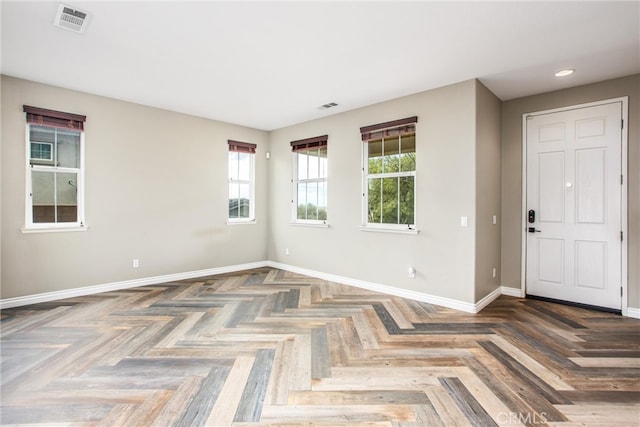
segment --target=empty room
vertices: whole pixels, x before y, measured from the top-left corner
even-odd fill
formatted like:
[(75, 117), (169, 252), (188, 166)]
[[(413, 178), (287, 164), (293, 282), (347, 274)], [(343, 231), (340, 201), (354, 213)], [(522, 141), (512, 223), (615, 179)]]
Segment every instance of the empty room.
[(192, 1), (1, 1), (0, 79), (0, 426), (640, 426), (640, 1)]

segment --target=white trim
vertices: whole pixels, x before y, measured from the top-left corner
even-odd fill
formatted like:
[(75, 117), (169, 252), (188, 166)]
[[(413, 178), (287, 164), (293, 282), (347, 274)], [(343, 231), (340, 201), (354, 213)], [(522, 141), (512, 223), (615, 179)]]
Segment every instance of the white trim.
[(640, 308), (626, 307), (626, 309), (623, 309), (622, 314), (625, 316), (633, 318), (640, 319)]
[[(360, 231), (367, 231), (398, 232), (396, 229), (400, 228), (400, 233), (413, 234), (417, 234), (416, 220), (418, 203), (417, 178), (417, 163), (413, 171), (409, 171), (369, 174), (368, 139), (361, 141), (361, 167), (362, 175), (361, 179), (362, 183), (361, 218), (361, 222)], [(369, 187), (369, 178), (394, 178), (413, 177), (414, 189), (414, 197), (413, 212), (414, 224), (408, 225), (412, 232), (407, 233), (407, 231), (401, 229), (408, 224), (394, 224), (373, 222), (369, 222), (368, 215)], [(417, 155), (417, 132), (414, 131), (415, 144), (413, 153)], [(400, 136), (400, 144), (402, 144), (402, 136)], [(397, 127), (393, 126), (390, 129)]]
[(233, 220), (227, 219), (226, 224), (227, 225), (246, 225), (257, 224), (257, 223), (256, 219), (251, 219)]
[(624, 236), (621, 247), (621, 284), (623, 296), (621, 299), (621, 307), (622, 313), (628, 312), (628, 243), (629, 239), (628, 224), (628, 183), (629, 179), (628, 170), (628, 134), (629, 130), (628, 103), (628, 97), (622, 97), (617, 99), (621, 102), (622, 109), (621, 113), (623, 121), (621, 148), (621, 173), (623, 177), (621, 192), (621, 228)]
[(79, 225), (69, 226), (62, 226), (56, 227), (50, 224), (45, 227), (40, 227), (22, 228), (21, 231), (23, 234), (44, 233), (70, 232), (80, 232), (88, 230), (88, 226)]
[(527, 229), (527, 167), (527, 117), (549, 114), (621, 102), (621, 114), (624, 125), (621, 134), (621, 173), (624, 177), (621, 192), (621, 226), (624, 237), (621, 247), (621, 286), (624, 297), (621, 297), (621, 310), (624, 316), (628, 309), (628, 231), (628, 201), (627, 197), (628, 183), (627, 163), (628, 155), (628, 96), (609, 99), (528, 113), (522, 114), (522, 139), (521, 143), (522, 155), (522, 224), (521, 273), (521, 288), (522, 296), (526, 295), (526, 251)]
[(501, 294), (504, 295), (519, 298), (524, 298), (524, 294), (521, 289), (507, 286), (505, 286), (504, 285), (500, 287), (501, 291)]
[(473, 313), (478, 313), (499, 297), (503, 294), (502, 293), (501, 287), (497, 287), (497, 288), (483, 298), (479, 301), (475, 303), (475, 310), (477, 310)]
[(157, 276), (129, 280), (104, 284), (44, 293), (19, 297), (0, 299), (0, 310), (15, 307), (57, 300), (80, 296), (144, 286), (213, 275), (223, 274), (264, 267), (269, 264), (265, 261), (214, 268), (201, 270)]
[(386, 294), (433, 304), (474, 314), (479, 312), (483, 308), (500, 295), (498, 289), (484, 298), (478, 303), (474, 304), (448, 298), (423, 293), (390, 286), (337, 275), (330, 274), (271, 261), (267, 261), (267, 266), (333, 282), (356, 287)]
[[(31, 123), (25, 122), (25, 141), (26, 145), (25, 168), (25, 218), (24, 227), (21, 229), (23, 233), (37, 232), (82, 231), (86, 231), (84, 182), (85, 176), (85, 130), (71, 130), (75, 133), (78, 132), (80, 137), (79, 146), (79, 164), (78, 168), (62, 167), (56, 165), (57, 157), (57, 133), (59, 129), (55, 128), (56, 134), (55, 142), (52, 145), (52, 156), (55, 155), (51, 164), (31, 164), (30, 148), (31, 146)], [(77, 221), (72, 223), (33, 223), (33, 192), (32, 171), (40, 171), (49, 173), (58, 172), (74, 173), (77, 174), (76, 185), (76, 195)], [(51, 126), (33, 124), (36, 126), (54, 128)]]
[[(452, 299), (389, 286), (316, 271), (271, 261), (261, 261), (194, 271), (142, 278), (110, 283), (12, 298), (0, 299), (0, 310), (39, 303), (118, 290), (126, 289), (175, 281), (236, 272), (258, 268), (267, 267), (279, 269), (317, 278), (386, 294), (419, 301), (454, 309), (474, 314), (478, 313), (501, 295), (524, 298), (524, 294), (519, 294), (517, 288), (502, 286), (497, 288), (478, 302), (474, 304)], [(628, 307), (622, 311), (623, 316), (640, 319), (640, 308)]]
[(408, 234), (417, 235), (420, 231), (414, 228), (405, 227), (391, 228), (387, 227), (373, 226), (370, 224), (368, 225), (364, 225), (359, 227), (360, 231), (372, 232), (385, 233)]
[(290, 223), (290, 225), (295, 226), (307, 227), (316, 228), (329, 228), (329, 225), (327, 221), (307, 221), (297, 220), (299, 221), (294, 221)]

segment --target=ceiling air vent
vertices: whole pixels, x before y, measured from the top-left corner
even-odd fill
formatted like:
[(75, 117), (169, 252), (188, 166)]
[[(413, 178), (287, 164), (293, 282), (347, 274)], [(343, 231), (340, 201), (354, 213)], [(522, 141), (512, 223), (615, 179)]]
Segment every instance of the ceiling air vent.
[(54, 22), (54, 24), (59, 27), (79, 33), (83, 33), (86, 27), (87, 19), (87, 13), (69, 6), (60, 3)]
[(338, 106), (338, 104), (333, 102), (331, 102), (326, 104), (325, 104), (318, 107), (319, 109), (324, 110), (332, 108)]

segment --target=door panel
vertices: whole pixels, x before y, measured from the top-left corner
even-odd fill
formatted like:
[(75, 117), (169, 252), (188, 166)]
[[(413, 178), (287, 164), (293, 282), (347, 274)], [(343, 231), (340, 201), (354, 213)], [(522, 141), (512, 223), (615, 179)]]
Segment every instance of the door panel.
[(564, 220), (564, 179), (565, 175), (564, 166), (565, 164), (564, 153), (559, 152), (538, 153), (538, 166), (539, 170), (538, 177), (538, 222), (542, 224), (550, 222), (557, 223), (562, 223)]
[(576, 150), (576, 181), (575, 186), (576, 190), (576, 222), (584, 224), (605, 224), (605, 217), (606, 197), (605, 193), (607, 172), (606, 169), (606, 150), (603, 148)]
[(604, 290), (606, 282), (606, 270), (607, 246), (605, 242), (591, 241), (575, 241), (575, 247), (576, 259), (575, 263), (576, 267), (576, 286)]
[(536, 277), (537, 281), (549, 284), (555, 284), (562, 285), (564, 281), (564, 241), (560, 239), (538, 238), (537, 241), (538, 273)]
[(526, 190), (527, 210), (536, 210), (536, 221), (527, 225), (529, 230), (526, 243), (526, 290), (527, 294), (617, 309), (621, 307), (620, 289), (621, 283), (621, 255), (622, 245), (620, 241), (621, 219), (621, 155), (622, 133), (621, 129), (622, 107), (620, 101), (607, 104), (530, 116), (526, 124), (527, 185)]

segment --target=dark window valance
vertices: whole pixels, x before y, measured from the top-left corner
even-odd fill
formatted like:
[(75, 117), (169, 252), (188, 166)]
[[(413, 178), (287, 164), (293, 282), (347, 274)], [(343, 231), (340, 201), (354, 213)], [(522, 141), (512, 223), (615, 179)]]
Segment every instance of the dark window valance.
[(418, 120), (417, 116), (415, 116), (406, 118), (382, 123), (361, 127), (360, 130), (363, 142), (364, 141), (401, 135), (405, 135), (415, 133), (415, 124)]
[(252, 153), (252, 154), (256, 152), (256, 149), (257, 145), (255, 144), (249, 143), (230, 140), (228, 140), (229, 150), (230, 151), (235, 152)]
[(300, 140), (292, 141), (291, 142), (292, 151), (297, 152), (295, 151), (300, 151), (313, 148), (326, 147), (328, 142), (328, 135), (324, 135), (322, 136), (313, 137)]
[(83, 131), (84, 129), (84, 123), (86, 120), (86, 116), (51, 110), (24, 105), (23, 110), (26, 114), (28, 123), (36, 125), (47, 126), (65, 129), (73, 129)]

